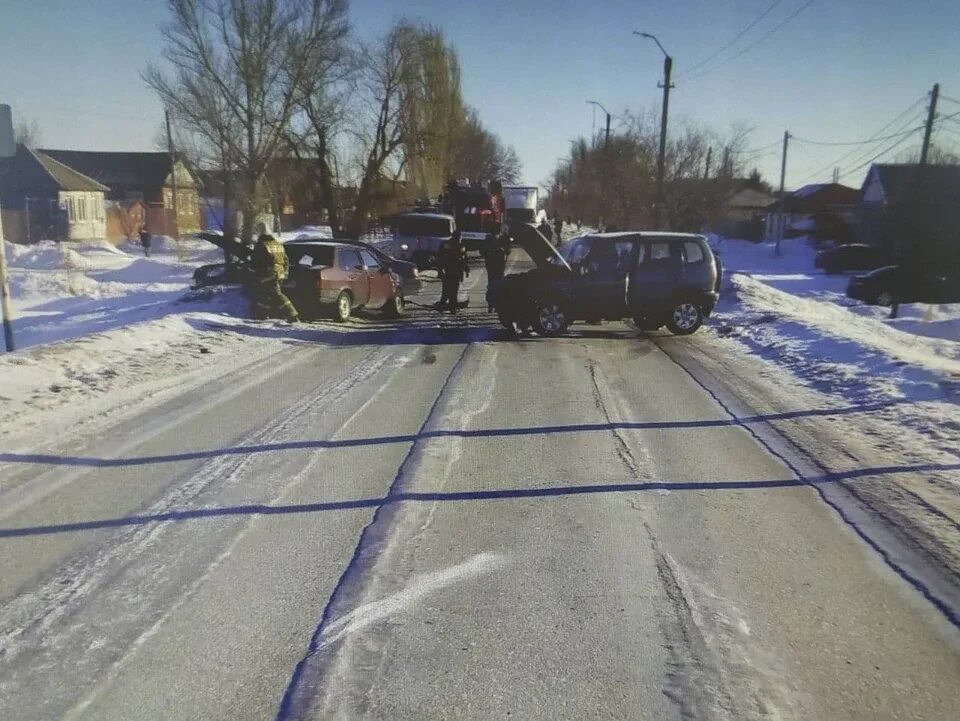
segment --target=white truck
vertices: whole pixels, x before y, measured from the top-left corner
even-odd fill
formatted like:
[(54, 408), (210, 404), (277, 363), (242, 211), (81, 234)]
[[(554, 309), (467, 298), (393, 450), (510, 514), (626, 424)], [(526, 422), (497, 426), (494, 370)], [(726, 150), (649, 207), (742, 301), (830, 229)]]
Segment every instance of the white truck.
[(537, 221), (538, 191), (537, 186), (503, 186), (503, 192), (506, 224), (515, 223), (533, 223)]

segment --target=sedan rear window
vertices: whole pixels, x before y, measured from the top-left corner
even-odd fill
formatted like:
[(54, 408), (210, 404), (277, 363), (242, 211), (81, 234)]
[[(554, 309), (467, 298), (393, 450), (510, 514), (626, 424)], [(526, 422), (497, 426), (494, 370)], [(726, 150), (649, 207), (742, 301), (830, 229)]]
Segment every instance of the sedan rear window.
[(332, 266), (334, 263), (334, 248), (330, 246), (318, 245), (298, 245), (293, 244), (284, 246), (291, 265), (299, 265), (307, 267), (312, 266)]

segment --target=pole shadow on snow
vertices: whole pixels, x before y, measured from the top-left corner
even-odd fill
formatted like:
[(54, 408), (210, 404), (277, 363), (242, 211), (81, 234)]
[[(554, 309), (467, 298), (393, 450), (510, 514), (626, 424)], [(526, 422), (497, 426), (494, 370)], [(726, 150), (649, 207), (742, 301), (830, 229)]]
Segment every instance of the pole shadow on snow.
[(696, 420), (617, 422), (476, 429), (440, 429), (424, 431), (419, 433), (334, 440), (321, 439), (279, 442), (193, 451), (171, 454), (122, 458), (112, 458), (0, 452), (0, 463), (8, 463), (99, 468), (129, 467), (209, 459), (223, 456), (248, 455), (289, 451), (357, 448), (395, 444), (412, 443), (429, 439), (456, 438), (468, 439), (534, 436), (548, 436), (628, 430), (679, 430), (724, 428), (809, 418), (832, 417), (874, 413), (905, 402), (890, 401), (881, 403), (856, 405), (839, 408), (814, 409), (732, 418)]
[(430, 503), (530, 499), (555, 497), (586, 496), (616, 493), (661, 491), (682, 492), (688, 491), (701, 492), (764, 490), (826, 485), (851, 480), (900, 474), (960, 471), (960, 463), (944, 464), (923, 464), (866, 468), (802, 478), (761, 480), (668, 482), (661, 481), (498, 489), (468, 491), (400, 492), (380, 497), (275, 506), (259, 504), (171, 511), (161, 513), (17, 528), (0, 528), (0, 538), (18, 538), (132, 526), (239, 516), (278, 516), (373, 508), (401, 503), (426, 502)]

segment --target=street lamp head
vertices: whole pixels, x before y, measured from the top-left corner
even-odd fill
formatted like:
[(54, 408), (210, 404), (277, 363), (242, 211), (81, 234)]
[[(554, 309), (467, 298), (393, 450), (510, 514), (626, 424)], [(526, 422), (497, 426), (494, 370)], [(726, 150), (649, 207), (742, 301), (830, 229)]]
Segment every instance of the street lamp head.
[(666, 57), (670, 57), (666, 50), (655, 35), (646, 32), (632, 31), (635, 35), (653, 40), (657, 45)]

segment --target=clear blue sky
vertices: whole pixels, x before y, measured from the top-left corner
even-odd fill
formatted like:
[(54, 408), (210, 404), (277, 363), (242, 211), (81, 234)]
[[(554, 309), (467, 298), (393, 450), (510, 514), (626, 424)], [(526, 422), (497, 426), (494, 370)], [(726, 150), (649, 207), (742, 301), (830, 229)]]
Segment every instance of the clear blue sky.
[[(960, 99), (960, 4), (954, 0), (926, 0), (916, 4), (895, 0), (817, 0), (791, 23), (742, 57), (700, 78), (682, 76), (685, 70), (720, 47), (771, 4), (774, 0), (608, 0), (602, 3), (568, 0), (468, 0), (354, 0), (351, 15), (358, 34), (371, 39), (402, 15), (440, 25), (461, 56), (465, 99), (479, 108), (486, 124), (516, 148), (523, 162), (525, 181), (543, 181), (573, 138), (591, 131), (594, 113), (584, 100), (598, 99), (615, 115), (624, 109), (659, 108), (662, 55), (652, 42), (630, 35), (633, 28), (655, 33), (675, 59), (676, 88), (671, 97), (671, 121), (684, 118), (723, 130), (739, 120), (756, 127), (749, 144), (753, 149), (777, 142), (786, 128), (803, 139), (844, 141), (865, 138), (897, 116), (939, 81), (945, 94)], [(15, 117), (38, 120), (46, 146), (93, 149), (152, 149), (160, 127), (161, 107), (138, 76), (145, 64), (159, 56), (166, 3), (125, 0), (4, 0), (0, 18), (0, 101), (13, 105)], [(786, 184), (791, 187), (854, 148), (792, 144)], [(783, 0), (768, 17), (706, 69), (754, 42), (807, 1)], [(780, 171), (777, 149), (755, 159), (766, 178), (776, 183)], [(841, 167), (848, 169), (871, 156), (858, 150)], [(960, 147), (960, 134), (943, 133), (939, 138)], [(922, 113), (919, 107), (890, 129), (895, 130)], [(860, 185), (862, 172), (843, 177), (848, 184)], [(946, 101), (942, 113), (960, 112), (960, 106)]]

